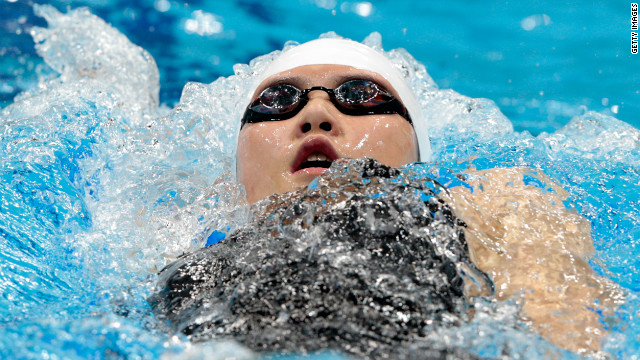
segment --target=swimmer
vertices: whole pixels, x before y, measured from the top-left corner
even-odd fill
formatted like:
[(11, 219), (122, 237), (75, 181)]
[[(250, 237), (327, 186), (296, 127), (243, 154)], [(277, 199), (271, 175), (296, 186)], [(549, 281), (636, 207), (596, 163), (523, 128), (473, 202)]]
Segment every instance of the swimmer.
[(370, 157), (390, 166), (395, 167), (421, 160), (428, 161), (432, 155), (427, 132), (418, 103), (409, 87), (394, 66), (380, 53), (360, 43), (339, 39), (319, 39), (296, 47), (274, 61), (258, 80), (243, 119), (238, 141), (237, 174), (239, 182), (245, 186), (248, 201), (253, 203), (271, 194), (292, 191), (308, 183), (327, 169), (333, 160), (345, 157), (355, 158)]
[[(237, 179), (245, 187), (248, 201), (253, 204), (271, 195), (293, 191), (308, 184), (327, 169), (335, 159), (369, 157), (389, 166), (396, 167), (418, 161), (429, 162), (431, 158), (428, 128), (415, 95), (403, 76), (383, 54), (365, 45), (346, 39), (318, 39), (283, 52), (257, 79), (241, 123), (237, 153)], [(605, 313), (621, 300), (620, 292), (611, 282), (595, 273), (587, 262), (594, 252), (587, 219), (563, 207), (563, 190), (542, 174), (535, 175), (556, 190), (554, 195), (544, 194), (533, 186), (525, 185), (522, 178), (532, 170), (515, 168), (470, 172), (474, 189), (487, 189), (471, 192), (463, 187), (451, 189), (449, 200), (457, 213), (468, 225), (466, 230), (472, 258), (478, 267), (493, 278), (498, 301), (517, 296), (522, 302), (521, 319), (550, 342), (573, 351), (584, 353), (599, 350), (601, 340), (606, 334), (600, 316), (593, 309)]]

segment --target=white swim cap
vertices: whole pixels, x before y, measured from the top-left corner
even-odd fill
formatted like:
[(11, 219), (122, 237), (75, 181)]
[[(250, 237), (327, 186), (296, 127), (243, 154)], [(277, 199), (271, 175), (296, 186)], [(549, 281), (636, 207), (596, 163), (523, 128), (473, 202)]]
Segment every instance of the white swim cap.
[(269, 76), (298, 67), (308, 65), (343, 65), (374, 72), (383, 76), (393, 87), (410, 114), (417, 137), (421, 161), (430, 161), (432, 154), (428, 130), (421, 108), (415, 95), (401, 73), (396, 68), (391, 61), (380, 52), (370, 47), (358, 42), (346, 39), (334, 38), (325, 38), (311, 41), (284, 51), (279, 57), (275, 59), (257, 79), (248, 95), (251, 96), (259, 85)]

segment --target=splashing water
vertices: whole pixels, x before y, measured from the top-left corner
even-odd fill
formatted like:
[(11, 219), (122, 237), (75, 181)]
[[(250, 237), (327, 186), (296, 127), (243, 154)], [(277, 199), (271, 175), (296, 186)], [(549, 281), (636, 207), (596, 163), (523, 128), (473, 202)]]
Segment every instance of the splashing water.
[(469, 259), (461, 223), (434, 191), (398, 170), (388, 168), (371, 159), (337, 160), (328, 172), (313, 185), (296, 193), (275, 196), (262, 204), (257, 218), (221, 244), (208, 247), (181, 259), (162, 271), (158, 293), (153, 295), (150, 302), (154, 310), (172, 331), (181, 331), (195, 341), (226, 337), (234, 339), (256, 351), (303, 352), (332, 349), (367, 358), (445, 358), (460, 359), (473, 357), (457, 350), (442, 348), (438, 342), (428, 343), (424, 341), (425, 334), (437, 327), (458, 325), (469, 316), (471, 305), (463, 295), (465, 286), (474, 288), (476, 295), (489, 296), (492, 292), (491, 280), (478, 270)]
[[(4, 358), (61, 357), (70, 358), (107, 357), (155, 358), (176, 355), (187, 358), (223, 358), (230, 354), (242, 359), (257, 358), (256, 354), (228, 340), (191, 345), (184, 336), (159, 331), (147, 300), (156, 281), (156, 272), (182, 254), (201, 249), (212, 233), (231, 234), (251, 220), (252, 213), (233, 177), (237, 123), (243, 107), (234, 99), (246, 98), (252, 75), (267, 65), (278, 52), (235, 67), (236, 75), (207, 84), (188, 83), (178, 104), (173, 110), (158, 106), (158, 71), (149, 54), (87, 10), (74, 10), (62, 15), (49, 6), (35, 6), (36, 13), (46, 19), (50, 26), (32, 30), (38, 53), (59, 75), (18, 96), (0, 115), (0, 149), (2, 186), (0, 190), (0, 249), (2, 336), (0, 355)], [(588, 111), (554, 133), (534, 137), (526, 132), (518, 133), (491, 100), (467, 98), (451, 90), (439, 90), (422, 65), (401, 49), (386, 54), (411, 79), (431, 128), (435, 164), (408, 165), (403, 171), (420, 179), (434, 178), (451, 189), (475, 186), (475, 193), (484, 193), (470, 178), (459, 179), (456, 173), (525, 166), (545, 174), (567, 192), (562, 204), (589, 220), (595, 254), (586, 256), (592, 268), (621, 287), (625, 299), (612, 314), (602, 312), (599, 322), (607, 334), (602, 342), (602, 351), (618, 358), (630, 358), (640, 351), (638, 314), (640, 283), (640, 194), (640, 130), (609, 116)], [(517, 317), (521, 306), (516, 297), (504, 301), (478, 300), (474, 317), (467, 323), (431, 334), (444, 347), (458, 347), (483, 357), (496, 358), (505, 353), (526, 358), (542, 358), (552, 353), (569, 359), (578, 355), (555, 347), (537, 335)], [(525, 185), (551, 192), (538, 176), (521, 175)], [(380, 37), (373, 33), (364, 43), (382, 49)], [(539, 213), (551, 210), (542, 204)]]

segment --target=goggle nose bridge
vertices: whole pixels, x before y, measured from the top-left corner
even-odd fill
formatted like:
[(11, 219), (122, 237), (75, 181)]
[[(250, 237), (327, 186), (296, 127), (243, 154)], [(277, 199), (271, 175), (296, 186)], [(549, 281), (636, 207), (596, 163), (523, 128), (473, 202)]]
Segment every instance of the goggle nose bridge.
[(317, 91), (322, 91), (326, 92), (329, 96), (330, 100), (334, 103), (337, 98), (334, 89), (327, 88), (322, 86), (314, 86), (303, 90), (299, 90), (298, 100), (307, 103), (309, 100), (308, 96), (310, 92)]
[(332, 89), (321, 86), (315, 86), (302, 90), (295, 88), (298, 90), (297, 99), (297, 104), (296, 109), (300, 109), (304, 107), (309, 101), (308, 94), (314, 91), (322, 91), (326, 92), (329, 96), (330, 101), (339, 109), (342, 109), (343, 107), (341, 99), (338, 99), (336, 95), (335, 89)]
[[(336, 94), (336, 90), (340, 89), (345, 84), (343, 83), (335, 89), (333, 89), (321, 86), (315, 86), (302, 90), (295, 87), (298, 91), (297, 99), (300, 104), (298, 105), (303, 105), (309, 102), (308, 94), (313, 91), (323, 91), (327, 93), (331, 101), (335, 106), (339, 108), (343, 108), (348, 102), (341, 96), (340, 97)], [(382, 91), (375, 86), (376, 95)], [(375, 96), (365, 100), (369, 100)]]

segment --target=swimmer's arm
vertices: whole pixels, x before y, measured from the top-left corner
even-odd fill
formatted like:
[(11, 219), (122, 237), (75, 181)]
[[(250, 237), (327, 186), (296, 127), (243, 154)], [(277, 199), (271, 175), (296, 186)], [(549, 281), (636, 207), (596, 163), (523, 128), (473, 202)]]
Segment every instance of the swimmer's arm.
[[(521, 318), (549, 341), (570, 350), (580, 352), (600, 350), (600, 341), (606, 334), (601, 322), (601, 318), (594, 310), (611, 311), (622, 298), (621, 291), (609, 280), (596, 274), (587, 262), (594, 252), (589, 223), (583, 216), (563, 206), (568, 193), (547, 177), (528, 168), (510, 168), (468, 172), (470, 182), (474, 189), (474, 193), (463, 187), (450, 188), (450, 200), (457, 215), (467, 223), (466, 234), (472, 258), (479, 268), (491, 276), (495, 284), (497, 300), (503, 300), (517, 295), (523, 300)], [(544, 189), (533, 185), (526, 185), (523, 180), (525, 175), (535, 177), (544, 185)]]

